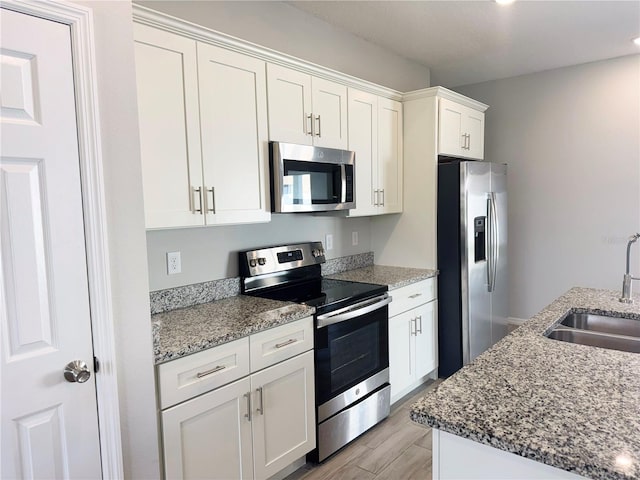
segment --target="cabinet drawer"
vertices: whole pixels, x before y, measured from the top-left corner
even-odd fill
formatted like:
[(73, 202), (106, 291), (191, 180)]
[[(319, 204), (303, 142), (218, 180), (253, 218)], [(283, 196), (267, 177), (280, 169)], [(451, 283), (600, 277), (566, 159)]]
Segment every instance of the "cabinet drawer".
[(255, 334), (250, 336), (251, 366), (251, 371), (254, 372), (304, 352), (313, 348), (313, 317), (308, 317), (297, 321)]
[(238, 379), (250, 373), (249, 362), (249, 338), (246, 337), (173, 361), (158, 366), (158, 384), (161, 408), (164, 409), (188, 399)]
[(436, 278), (432, 277), (391, 291), (390, 294), (393, 300), (389, 306), (389, 316), (392, 317), (406, 311), (433, 300), (436, 298)]

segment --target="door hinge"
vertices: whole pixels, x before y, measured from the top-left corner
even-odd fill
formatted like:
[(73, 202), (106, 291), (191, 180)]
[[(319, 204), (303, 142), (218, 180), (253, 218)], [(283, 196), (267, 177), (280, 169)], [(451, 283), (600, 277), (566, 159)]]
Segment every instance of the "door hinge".
[(100, 369), (100, 362), (98, 358), (94, 356), (93, 358), (94, 372), (94, 373), (98, 373)]

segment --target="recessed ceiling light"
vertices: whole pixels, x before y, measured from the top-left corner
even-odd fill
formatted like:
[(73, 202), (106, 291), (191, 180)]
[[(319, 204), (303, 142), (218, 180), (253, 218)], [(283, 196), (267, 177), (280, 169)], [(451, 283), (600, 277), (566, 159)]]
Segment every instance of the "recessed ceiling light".
[(640, 37), (638, 37), (633, 40), (633, 41), (636, 45), (640, 46)]
[(512, 3), (516, 0), (495, 0), (495, 2), (501, 5), (507, 5)]

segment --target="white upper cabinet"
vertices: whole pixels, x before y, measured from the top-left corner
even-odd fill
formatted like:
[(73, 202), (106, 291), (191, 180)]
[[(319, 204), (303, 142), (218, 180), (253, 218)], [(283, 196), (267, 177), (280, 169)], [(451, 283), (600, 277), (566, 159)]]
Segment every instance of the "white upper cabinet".
[(402, 103), (385, 98), (380, 98), (378, 104), (378, 164), (379, 178), (378, 183), (381, 190), (378, 203), (383, 213), (397, 213), (402, 212), (403, 200), (403, 153), (402, 149), (403, 127), (403, 120)]
[(269, 118), (269, 140), (342, 149), (347, 149), (347, 88), (343, 85), (312, 76), (292, 69), (273, 64), (267, 64), (267, 71)]
[(266, 162), (268, 155), (265, 62), (260, 60), (150, 27), (136, 24), (135, 30), (138, 101), (146, 224), (147, 228), (159, 228), (259, 222), (270, 221)]
[(349, 149), (356, 152), (356, 209), (349, 210), (349, 216), (367, 216), (388, 213), (397, 213), (402, 211), (403, 160), (402, 147), (402, 103), (353, 89), (348, 89), (349, 101), (348, 105), (349, 115)]
[(477, 159), (484, 159), (484, 113), (444, 98), (439, 98), (439, 143), (438, 154)]
[(137, 80), (137, 89), (146, 228), (152, 228), (203, 225), (204, 217), (193, 213), (193, 196), (198, 194), (192, 190), (202, 185), (202, 171), (198, 101), (198, 80), (195, 41), (149, 27), (135, 24), (135, 52)]
[(265, 63), (260, 60), (204, 43), (197, 43), (198, 59), (200, 118), (203, 167), (203, 201), (207, 224), (225, 224), (259, 222), (269, 221), (267, 164), (268, 152), (266, 88)]

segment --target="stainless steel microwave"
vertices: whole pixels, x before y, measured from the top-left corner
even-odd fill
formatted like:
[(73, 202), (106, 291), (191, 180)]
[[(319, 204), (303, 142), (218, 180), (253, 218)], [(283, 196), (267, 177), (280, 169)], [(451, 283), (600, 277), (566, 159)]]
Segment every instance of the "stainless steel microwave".
[(270, 142), (271, 211), (280, 213), (334, 211), (355, 208), (355, 153), (351, 151), (277, 142)]

